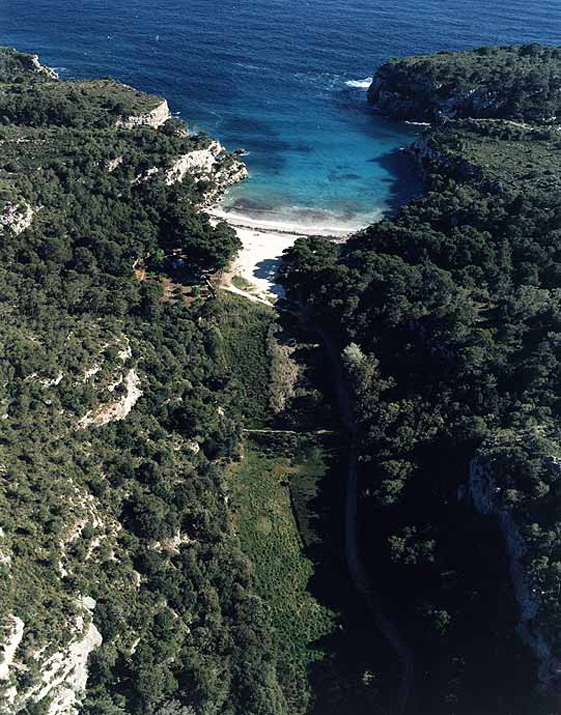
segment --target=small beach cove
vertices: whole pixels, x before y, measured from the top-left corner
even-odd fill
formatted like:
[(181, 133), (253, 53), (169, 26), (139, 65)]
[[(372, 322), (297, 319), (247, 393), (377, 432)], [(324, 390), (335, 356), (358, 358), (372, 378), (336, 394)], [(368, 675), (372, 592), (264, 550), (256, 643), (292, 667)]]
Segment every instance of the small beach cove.
[(353, 231), (327, 227), (312, 230), (307, 226), (298, 227), (280, 222), (263, 221), (227, 211), (220, 204), (208, 211), (213, 222), (224, 221), (234, 228), (243, 246), (229, 268), (224, 274), (222, 280), (222, 287), (234, 293), (240, 294), (252, 299), (271, 304), (284, 295), (284, 290), (276, 279), (276, 274), (281, 262), (283, 252), (292, 246), (299, 237), (314, 235), (321, 235), (331, 238), (338, 243), (344, 241)]

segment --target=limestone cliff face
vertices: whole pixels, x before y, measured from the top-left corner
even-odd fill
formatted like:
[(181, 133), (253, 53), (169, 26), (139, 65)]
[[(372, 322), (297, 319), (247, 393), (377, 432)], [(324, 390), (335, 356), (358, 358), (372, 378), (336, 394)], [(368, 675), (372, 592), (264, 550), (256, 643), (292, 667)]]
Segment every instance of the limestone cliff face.
[(79, 428), (84, 429), (91, 426), (98, 427), (117, 421), (125, 419), (143, 394), (140, 388), (141, 381), (139, 376), (135, 369), (130, 369), (125, 376), (119, 375), (115, 383), (107, 388), (109, 392), (113, 392), (117, 386), (124, 386), (124, 393), (120, 398), (113, 402), (102, 405), (95, 410), (88, 413), (78, 421)]
[(179, 156), (175, 159), (170, 167), (163, 169), (157, 166), (152, 167), (134, 178), (133, 184), (147, 181), (152, 177), (164, 175), (166, 184), (171, 185), (181, 181), (188, 173), (197, 185), (203, 181), (206, 185), (204, 191), (204, 198), (200, 205), (207, 206), (215, 202), (226, 190), (229, 186), (247, 178), (249, 174), (244, 163), (235, 155), (225, 150), (219, 141), (213, 140), (205, 148), (193, 150)]
[(457, 153), (445, 153), (437, 145), (430, 131), (428, 131), (417, 138), (409, 148), (409, 153), (413, 155), (424, 170), (432, 163), (443, 165), (454, 169), (454, 174), (462, 178), (480, 179), (482, 176), (482, 170), (480, 166), (471, 163)]
[(166, 122), (171, 116), (167, 101), (163, 100), (159, 105), (149, 112), (145, 114), (120, 118), (116, 124), (117, 128), (130, 129), (141, 126), (148, 126), (157, 128)]
[[(49, 580), (53, 604), (46, 607), (44, 613), (46, 620), (55, 619), (47, 630), (40, 631), (37, 613), (27, 604), (16, 598), (14, 607), (0, 623), (0, 714), (16, 715), (33, 704), (44, 703), (46, 715), (78, 715), (88, 680), (88, 658), (102, 644), (102, 636), (95, 624), (96, 601), (86, 593), (78, 592), (72, 581), (85, 562), (91, 570), (96, 568), (104, 550), (110, 553), (117, 574), (120, 564), (126, 563), (126, 556), (117, 543), (122, 526), (115, 516), (107, 512), (83, 484), (67, 479), (61, 513), (64, 526), (57, 539), (50, 538), (48, 559), (52, 565)], [(124, 334), (109, 336), (104, 335), (81, 375), (60, 372), (49, 375), (33, 373), (27, 379), (39, 385), (46, 396), (61, 388), (70, 393), (74, 388), (80, 393), (85, 385), (97, 395), (97, 405), (78, 420), (68, 415), (74, 429), (90, 430), (127, 417), (142, 394), (137, 368), (132, 364), (133, 354), (129, 340)], [(0, 563), (3, 589), (17, 581), (17, 548), (7, 533), (0, 527)], [(134, 586), (124, 571), (115, 586), (120, 592), (134, 591)], [(110, 368), (104, 363), (104, 353), (112, 348), (117, 354)], [(0, 462), (0, 475), (4, 475), (8, 467)]]
[(21, 661), (19, 652), (23, 637), (26, 632), (26, 625), (22, 619), (12, 615), (8, 628), (8, 635), (2, 648), (3, 659), (0, 668), (0, 711), (5, 714), (18, 713), (32, 703), (48, 702), (46, 711), (47, 715), (77, 715), (80, 702), (85, 691), (88, 676), (87, 663), (90, 653), (101, 645), (102, 637), (92, 621), (92, 613), (96, 604), (94, 600), (85, 596), (76, 604), (77, 614), (72, 623), (66, 645), (45, 658), (44, 648), (35, 652), (33, 658), (40, 669), (40, 677), (32, 681), (31, 687), (21, 687), (16, 676), (32, 671), (33, 665)]
[(170, 185), (182, 180), (188, 172), (197, 183), (204, 181), (209, 183), (209, 187), (205, 194), (205, 205), (209, 204), (216, 200), (220, 194), (224, 192), (228, 186), (247, 178), (248, 172), (245, 164), (236, 157), (226, 151), (219, 141), (213, 140), (207, 148), (193, 151), (178, 158), (173, 165), (166, 173), (166, 183)]
[(34, 54), (29, 56), (29, 66), (32, 71), (45, 76), (49, 79), (54, 80), (58, 80), (59, 76), (57, 72), (53, 69), (49, 67), (42, 64), (39, 60), (38, 55)]
[(528, 549), (523, 529), (523, 525), (513, 512), (505, 506), (501, 489), (495, 477), (493, 466), (481, 457), (476, 457), (471, 462), (469, 489), (472, 501), (478, 513), (495, 516), (498, 520), (505, 542), (509, 556), (511, 577), (520, 615), (518, 630), (523, 639), (531, 649), (539, 661), (538, 678), (541, 688), (548, 693), (561, 693), (561, 653), (555, 643), (555, 635), (540, 626), (537, 617), (542, 606), (541, 591), (533, 584), (528, 571)]
[(441, 118), (509, 119), (544, 124), (558, 123), (561, 116), (561, 52), (556, 48), (537, 45), (515, 45), (508, 47), (486, 47), (460, 52), (441, 52), (431, 55), (420, 55), (391, 60), (379, 67), (368, 93), (368, 98), (378, 112), (400, 119), (432, 122)]
[(171, 185), (182, 180), (187, 173), (191, 173), (195, 177), (208, 179), (212, 175), (221, 155), (224, 150), (219, 141), (212, 141), (207, 148), (193, 151), (183, 155), (176, 160), (173, 165), (166, 173), (166, 184)]
[[(17, 378), (35, 397), (30, 432), (37, 426), (54, 452), (45, 456), (39, 448), (25, 463), (18, 459), (17, 451), (0, 454), (0, 478), (5, 484), (16, 483), (32, 485), (21, 490), (25, 518), (2, 503), (3, 515), (10, 514), (0, 526), (0, 574), (3, 607), (0, 620), (0, 715), (18, 715), (26, 711), (47, 715), (79, 715), (88, 685), (89, 659), (97, 649), (116, 644), (123, 657), (133, 654), (141, 635), (135, 631), (137, 607), (148, 614), (150, 597), (137, 598), (146, 577), (133, 568), (130, 540), (121, 538), (132, 531), (120, 506), (130, 498), (129, 473), (119, 485), (104, 466), (105, 448), (118, 458), (119, 445), (105, 445), (103, 428), (122, 430), (124, 421), (138, 423), (140, 439), (152, 444), (154, 437), (167, 447), (172, 436), (153, 431), (158, 421), (146, 412), (141, 398), (154, 382), (149, 373), (152, 352), (160, 342), (138, 341), (138, 332), (123, 333), (128, 324), (123, 316), (97, 313), (73, 316), (60, 312), (62, 325), (56, 342), (42, 325), (17, 332), (26, 369)], [(171, 166), (168, 157), (138, 178), (145, 181), (154, 173), (171, 185), (188, 175), (201, 184), (200, 196), (209, 200), (231, 183), (248, 175), (243, 163), (214, 140), (188, 137), (177, 143)], [(13, 196), (11, 185), (8, 200), (0, 200), (0, 239), (7, 244), (32, 224), (34, 214), (43, 207)], [(171, 117), (167, 102), (144, 98), (136, 116), (121, 116), (116, 127), (122, 130), (149, 127), (143, 134), (158, 139), (158, 128)], [(182, 466), (207, 458), (195, 438), (176, 446), (168, 451)], [(168, 538), (159, 539), (152, 548), (168, 558), (192, 543), (187, 533), (178, 529)], [(119, 154), (99, 163), (99, 174), (114, 172), (126, 161), (127, 136), (119, 132)], [(124, 613), (115, 638), (106, 629), (107, 600)], [(7, 427), (18, 418), (14, 401), (1, 394), (0, 418)], [(26, 59), (26, 74), (37, 72), (56, 79), (31, 56)], [(177, 626), (188, 633), (190, 620), (184, 617)], [(145, 167), (160, 154), (147, 152)], [(163, 604), (154, 600), (154, 613)], [(53, 456), (60, 445), (61, 458)], [(136, 287), (131, 280), (131, 296)]]
[(368, 90), (367, 95), (368, 100), (379, 113), (399, 119), (414, 121), (426, 121), (433, 116), (425, 107), (420, 106), (420, 100), (423, 88), (420, 86), (415, 87), (415, 95), (410, 96), (405, 90), (405, 88), (399, 90), (390, 85), (377, 74), (374, 79)]

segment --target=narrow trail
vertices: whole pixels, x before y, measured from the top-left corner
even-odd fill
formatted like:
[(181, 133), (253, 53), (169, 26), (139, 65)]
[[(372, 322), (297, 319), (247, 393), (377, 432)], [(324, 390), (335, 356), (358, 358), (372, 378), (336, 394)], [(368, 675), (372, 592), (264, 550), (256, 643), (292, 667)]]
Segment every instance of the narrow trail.
[(296, 435), (300, 436), (305, 435), (330, 435), (337, 434), (337, 431), (333, 430), (320, 429), (318, 430), (303, 430), (299, 431), (291, 430), (265, 429), (244, 429), (241, 431), (245, 434), (271, 434), (292, 435)]
[(259, 303), (265, 305), (270, 308), (273, 307), (271, 303), (263, 298), (238, 288), (230, 283), (225, 282), (224, 281), (220, 287), (228, 292), (245, 298), (253, 302)]

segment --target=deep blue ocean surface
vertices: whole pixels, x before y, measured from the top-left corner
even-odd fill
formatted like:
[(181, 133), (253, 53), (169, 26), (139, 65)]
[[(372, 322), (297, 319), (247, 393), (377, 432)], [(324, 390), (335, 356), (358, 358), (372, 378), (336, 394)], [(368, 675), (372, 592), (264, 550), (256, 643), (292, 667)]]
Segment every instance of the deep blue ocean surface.
[[(396, 151), (406, 143), (414, 130), (373, 117), (365, 104), (366, 88), (378, 64), (393, 56), (481, 46), (487, 44), (537, 41), (561, 45), (561, 0), (283, 0), (0, 0), (0, 43), (39, 53), (44, 62), (58, 69), (62, 77), (111, 75), (137, 87), (164, 95), (192, 128), (202, 128), (218, 136), (230, 148), (244, 147), (252, 179), (231, 191), (230, 202), (239, 211), (291, 222), (300, 222), (307, 217), (312, 223), (362, 225), (385, 209), (409, 187), (404, 165)], [(397, 187), (396, 175), (403, 179)]]

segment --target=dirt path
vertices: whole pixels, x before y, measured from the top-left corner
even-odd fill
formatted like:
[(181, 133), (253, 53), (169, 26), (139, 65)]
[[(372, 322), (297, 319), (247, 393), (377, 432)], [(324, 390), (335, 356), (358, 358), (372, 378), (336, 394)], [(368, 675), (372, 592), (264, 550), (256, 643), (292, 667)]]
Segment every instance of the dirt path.
[(300, 436), (307, 435), (330, 435), (337, 434), (337, 432), (333, 430), (320, 429), (318, 430), (304, 430), (300, 431), (288, 430), (264, 429), (244, 429), (241, 431), (245, 434), (268, 434), (291, 435), (296, 435)]

